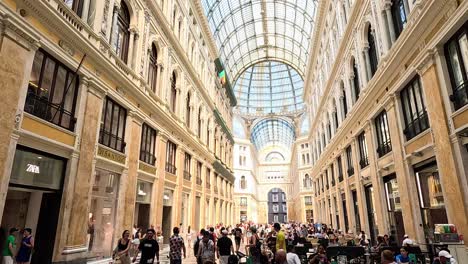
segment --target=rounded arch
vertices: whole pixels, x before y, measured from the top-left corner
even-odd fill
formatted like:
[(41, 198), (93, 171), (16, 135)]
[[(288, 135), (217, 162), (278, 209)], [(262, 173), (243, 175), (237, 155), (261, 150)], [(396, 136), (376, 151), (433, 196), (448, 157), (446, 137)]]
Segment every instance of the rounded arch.
[(129, 23), (131, 26), (135, 26), (138, 24), (137, 21), (137, 16), (134, 14), (136, 14), (135, 9), (132, 4), (131, 1), (127, 0), (121, 0), (120, 5), (120, 7), (121, 9), (124, 4), (127, 9), (129, 17)]
[(265, 160), (267, 162), (274, 162), (278, 161), (280, 162), (285, 161), (285, 158), (283, 154), (278, 151), (272, 151), (266, 155)]

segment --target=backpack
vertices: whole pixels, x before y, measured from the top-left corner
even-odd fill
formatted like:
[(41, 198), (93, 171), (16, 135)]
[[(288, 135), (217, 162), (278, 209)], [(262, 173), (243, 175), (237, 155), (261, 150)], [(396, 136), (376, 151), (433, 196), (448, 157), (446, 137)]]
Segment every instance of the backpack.
[(230, 255), (228, 258), (228, 264), (238, 264), (239, 262), (239, 260), (237, 256), (235, 255)]
[(201, 239), (197, 236), (196, 241), (194, 245), (194, 255), (196, 256), (198, 253), (199, 248)]

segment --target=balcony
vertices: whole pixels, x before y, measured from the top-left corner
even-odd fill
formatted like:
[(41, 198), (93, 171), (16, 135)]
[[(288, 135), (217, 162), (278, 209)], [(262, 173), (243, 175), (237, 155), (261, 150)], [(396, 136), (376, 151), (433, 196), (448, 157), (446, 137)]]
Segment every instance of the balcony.
[(183, 176), (184, 180), (191, 181), (191, 177), (192, 177), (189, 171), (185, 171), (184, 169)]
[(25, 104), (24, 110), (28, 113), (61, 127), (74, 132), (76, 122), (76, 118), (72, 114), (72, 113), (63, 109), (60, 104), (56, 104), (49, 102), (48, 97), (40, 97), (33, 92), (28, 92)]
[(125, 151), (126, 144), (123, 139), (115, 135), (110, 132), (106, 131), (101, 128), (100, 130), (99, 137), (99, 143), (103, 145), (118, 151), (124, 153)]
[(196, 184), (200, 186), (202, 186), (202, 179), (198, 177), (196, 179)]
[(166, 162), (165, 168), (166, 172), (170, 173), (175, 175), (176, 173), (176, 166), (168, 162)]
[(419, 115), (407, 125), (403, 132), (405, 135), (407, 140), (409, 140), (413, 138), (417, 135), (429, 128), (429, 123), (428, 119), (427, 112), (425, 112)]
[(343, 175), (341, 172), (339, 175), (338, 173), (338, 178), (339, 182), (342, 182), (344, 179)]
[(156, 159), (155, 155), (148, 151), (140, 151), (140, 161), (142, 161), (146, 163), (154, 166), (155, 165)]
[(381, 145), (377, 147), (376, 151), (377, 151), (379, 159), (381, 157), (382, 157), (388, 153), (392, 151), (392, 147), (390, 141), (386, 141), (388, 142), (385, 142)]
[(468, 104), (468, 81), (466, 82), (465, 82), (460, 85), (453, 90), (453, 94), (449, 97), (452, 102), (453, 102), (455, 110), (457, 110), (464, 106)]
[(335, 180), (332, 180), (331, 183), (333, 187), (337, 184), (336, 183)]
[(350, 176), (354, 175), (354, 168), (352, 167), (347, 170), (348, 176), (348, 177), (352, 177)]
[(359, 163), (360, 164), (360, 168), (362, 169), (368, 166), (369, 164), (369, 162), (368, 157), (365, 157), (361, 159)]

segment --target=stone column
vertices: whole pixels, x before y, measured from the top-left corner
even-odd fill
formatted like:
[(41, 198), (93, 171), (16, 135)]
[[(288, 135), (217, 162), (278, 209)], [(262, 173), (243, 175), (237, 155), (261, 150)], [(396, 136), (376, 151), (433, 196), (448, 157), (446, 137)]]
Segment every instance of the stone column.
[(92, 80), (90, 80), (88, 90), (83, 123), (83, 128), (81, 133), (80, 156), (77, 167), (74, 185), (71, 191), (73, 197), (70, 212), (70, 220), (68, 226), (69, 230), (66, 245), (64, 251), (77, 249), (86, 251), (87, 247), (86, 242), (86, 236), (88, 220), (90, 192), (94, 181), (95, 159), (97, 141), (99, 132), (102, 108), (105, 92)]
[(128, 154), (128, 170), (127, 174), (125, 178), (121, 177), (126, 189), (124, 193), (125, 198), (124, 199), (122, 227), (122, 230), (128, 229), (129, 230), (132, 228), (134, 220), (134, 214), (136, 198), (136, 193), (138, 173), (139, 156), (141, 136), (142, 125), (144, 118), (141, 114), (135, 111), (130, 111), (129, 116), (130, 122), (128, 133), (129, 131), (129, 140), (128, 144), (129, 149)]
[(392, 1), (387, 1), (384, 3), (385, 15), (386, 13), (387, 27), (387, 31), (390, 37), (389, 50), (391, 46), (395, 41), (396, 39), (396, 35), (393, 22), (393, 17), (391, 11)]
[[(367, 43), (363, 50), (363, 52), (365, 63), (365, 68), (366, 72), (367, 82), (371, 80), (372, 78), (372, 73), (370, 57), (369, 52), (369, 46)], [(371, 34), (373, 34), (372, 32)]]
[(182, 217), (182, 212), (183, 186), (184, 176), (183, 178), (184, 168), (185, 155), (185, 151), (180, 145), (177, 147), (176, 154), (176, 167), (177, 185), (176, 190), (174, 193), (174, 205), (173, 203), (174, 217), (175, 221), (174, 224), (179, 224), (182, 220), (181, 215)]
[(468, 213), (464, 203), (461, 177), (465, 177), (457, 168), (455, 162), (456, 156), (450, 140), (450, 123), (451, 119), (447, 115), (445, 109), (443, 88), (441, 87), (436, 64), (434, 51), (429, 53), (418, 69), (418, 72), (421, 77), (422, 86), (425, 93), (426, 106), (434, 142), (434, 150), (436, 157), (439, 174), (444, 196), (444, 200), (449, 223), (455, 224), (460, 234), (464, 234), (464, 237), (468, 237), (468, 223), (467, 219)]
[(152, 189), (155, 190), (153, 197), (153, 202), (155, 205), (154, 210), (151, 211), (151, 223), (155, 223), (157, 227), (162, 225), (163, 201), (164, 190), (165, 182), (165, 177), (166, 173), (165, 169), (166, 161), (166, 147), (168, 139), (168, 135), (162, 131), (158, 131), (156, 139), (156, 147), (157, 159), (156, 163), (157, 171), (157, 180), (155, 183), (155, 188)]
[[(23, 28), (9, 18), (4, 18), (0, 23), (2, 30), (0, 33), (0, 81), (2, 88), (2, 96), (7, 99), (0, 104), (0, 198), (0, 211), (3, 212), (10, 179), (10, 175), (17, 143), (19, 136), (18, 131), (20, 127), (28, 85), (30, 74), (35, 53), (39, 46), (39, 36), (25, 32), (25, 28)], [(8, 26), (3, 24), (8, 22)]]
[(413, 213), (412, 206), (413, 201), (417, 201), (417, 194), (411, 196), (411, 191), (410, 186), (414, 183), (409, 177), (410, 174), (404, 157), (404, 142), (402, 138), (402, 129), (398, 121), (398, 113), (395, 105), (398, 100), (397, 96), (391, 94), (390, 98), (385, 107), (387, 112), (387, 116), (390, 136), (391, 140), (395, 171), (399, 190), (403, 219), (413, 219), (413, 221), (406, 221), (404, 224), (405, 232), (411, 237), (415, 238), (417, 235), (416, 217), (417, 213)]
[(129, 46), (127, 56), (127, 65), (131, 68), (133, 69), (133, 61), (134, 43), (135, 42), (134, 37), (135, 35), (136, 29), (132, 27), (132, 28), (129, 29)]

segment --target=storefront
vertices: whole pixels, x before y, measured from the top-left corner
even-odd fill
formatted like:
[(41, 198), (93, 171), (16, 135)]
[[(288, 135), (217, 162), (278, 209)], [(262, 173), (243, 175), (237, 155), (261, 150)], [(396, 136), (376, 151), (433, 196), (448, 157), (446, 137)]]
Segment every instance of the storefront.
[(87, 235), (89, 258), (104, 258), (111, 257), (113, 248), (115, 244), (113, 240), (114, 236), (116, 219), (117, 201), (119, 188), (119, 184), (121, 175), (113, 172), (98, 168), (96, 168), (92, 191), (90, 209), (88, 217)]
[(399, 188), (397, 180), (395, 174), (384, 177), (383, 179), (385, 188), (386, 200), (386, 205), (388, 213), (390, 229), (390, 233), (389, 235), (391, 242), (398, 243), (404, 239), (405, 229), (405, 225), (403, 219)]
[(369, 226), (370, 234), (371, 241), (373, 242), (377, 241), (377, 237), (379, 233), (377, 222), (377, 215), (375, 209), (374, 189), (372, 185), (367, 185), (369, 186), (365, 186), (365, 191), (367, 210), (367, 214)]
[(163, 195), (163, 205), (162, 226), (162, 230), (164, 238), (164, 244), (168, 244), (170, 236), (171, 236), (173, 207), (174, 191), (170, 189), (165, 189)]
[(440, 181), (437, 165), (435, 161), (429, 161), (414, 167), (418, 192), (423, 226), (425, 235), (427, 242), (431, 242), (433, 239), (434, 228), (435, 224), (447, 224), (448, 222), (447, 214), (445, 208), (445, 203), (442, 188)]
[(150, 217), (151, 205), (152, 193), (153, 183), (141, 180), (138, 180), (137, 183), (136, 198), (134, 218), (134, 222), (137, 227), (141, 228), (144, 233), (146, 232), (146, 229), (150, 227)]
[[(32, 228), (32, 232), (35, 239), (36, 248), (41, 248), (32, 255), (31, 264), (51, 263), (57, 226), (61, 203), (63, 181), (67, 160), (63, 158), (22, 146), (18, 146), (16, 150), (4, 209), (1, 224), (4, 228), (8, 229), (15, 226), (21, 230), (25, 228)], [(19, 236), (17, 240), (19, 244), (21, 240)], [(16, 246), (19, 248), (20, 244)]]

